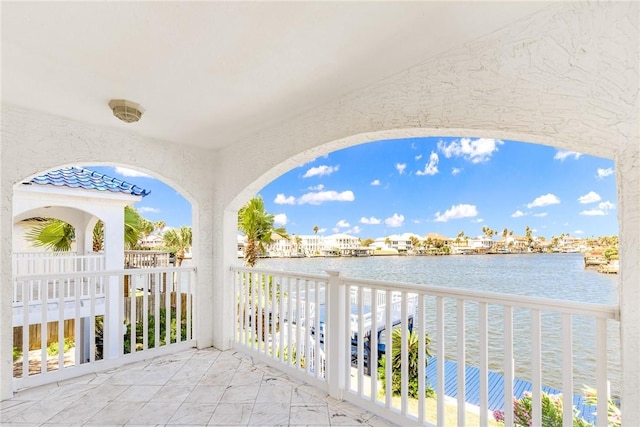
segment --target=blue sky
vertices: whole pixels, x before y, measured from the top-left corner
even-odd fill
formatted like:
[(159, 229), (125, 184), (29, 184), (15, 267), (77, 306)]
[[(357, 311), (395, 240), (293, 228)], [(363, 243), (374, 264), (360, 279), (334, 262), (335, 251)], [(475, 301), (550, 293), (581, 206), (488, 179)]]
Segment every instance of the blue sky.
[[(618, 234), (614, 161), (538, 145), (484, 138), (431, 137), (381, 141), (364, 144), (333, 152), (291, 170), (264, 187), (259, 193), (264, 199), (267, 211), (275, 215), (277, 224), (284, 225), (290, 234), (313, 234), (314, 225), (320, 228), (319, 234), (348, 233), (365, 239), (410, 232), (420, 235), (435, 232), (454, 238), (462, 230), (468, 237), (482, 234), (483, 225), (500, 232), (506, 227), (517, 235), (524, 235), (526, 225), (532, 229), (534, 235), (549, 237), (566, 233), (578, 237), (586, 237)], [(177, 199), (176, 191), (150, 178), (142, 176), (126, 176), (112, 168), (93, 168), (152, 190), (151, 194), (136, 206), (146, 218), (155, 221), (162, 219), (170, 226), (191, 225), (191, 215), (188, 201)]]

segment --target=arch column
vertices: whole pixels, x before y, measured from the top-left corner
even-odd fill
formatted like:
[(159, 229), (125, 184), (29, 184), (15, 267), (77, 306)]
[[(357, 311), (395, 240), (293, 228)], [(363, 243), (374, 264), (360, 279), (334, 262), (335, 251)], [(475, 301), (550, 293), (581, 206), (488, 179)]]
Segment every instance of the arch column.
[(619, 245), (620, 251), (619, 293), (621, 317), (620, 325), (621, 345), (622, 414), (623, 424), (633, 426), (640, 425), (640, 389), (637, 382), (640, 377), (640, 313), (640, 243), (640, 149), (640, 141), (636, 139), (635, 143), (630, 142), (616, 160), (616, 171), (618, 186), (620, 237)]

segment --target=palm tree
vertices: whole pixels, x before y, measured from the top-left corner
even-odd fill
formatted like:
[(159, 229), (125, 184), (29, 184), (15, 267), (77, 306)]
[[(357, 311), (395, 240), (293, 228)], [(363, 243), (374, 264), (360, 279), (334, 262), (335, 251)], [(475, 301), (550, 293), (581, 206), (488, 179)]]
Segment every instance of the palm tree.
[(420, 244), (420, 240), (415, 236), (413, 235), (409, 238), (411, 242), (413, 248), (418, 249)]
[(172, 228), (165, 232), (164, 239), (165, 244), (171, 251), (175, 253), (176, 259), (176, 266), (180, 267), (184, 259), (186, 251), (192, 246), (192, 231), (191, 227), (186, 226), (182, 226), (178, 229)]
[[(418, 398), (419, 350), (419, 341), (418, 336), (415, 330), (411, 330), (406, 332), (408, 356), (408, 364), (407, 368), (408, 374), (408, 395), (413, 398)], [(400, 326), (392, 330), (391, 364), (392, 376), (391, 380), (392, 384), (392, 394), (397, 395), (401, 394), (402, 390), (401, 383), (402, 357), (402, 330)], [(385, 367), (386, 363), (386, 356), (380, 359), (381, 365), (378, 369), (379, 376), (383, 384), (384, 389), (386, 386), (386, 371)], [(425, 333), (424, 339), (425, 341), (425, 356), (424, 361), (426, 370), (428, 361), (427, 358), (431, 356), (429, 345), (431, 341), (430, 337)], [(433, 390), (429, 385), (424, 389), (427, 395), (433, 395)]]
[(316, 234), (316, 236), (319, 230), (319, 228), (316, 224), (313, 228), (314, 234)]
[[(26, 239), (35, 247), (44, 247), (48, 250), (57, 251), (70, 251), (72, 242), (75, 240), (75, 232), (74, 227), (67, 223), (58, 219), (52, 218), (42, 218), (40, 223), (32, 227), (26, 234)], [(138, 213), (136, 209), (130, 206), (126, 206), (124, 213), (124, 231), (125, 249), (133, 249), (137, 244), (140, 237), (142, 224), (145, 219)], [(104, 249), (104, 224), (99, 220), (93, 231), (93, 251), (97, 252)]]
[(75, 230), (73, 226), (63, 221), (52, 218), (38, 218), (38, 224), (33, 226), (26, 234), (26, 239), (31, 242), (32, 247), (44, 247), (48, 250), (56, 252), (70, 251), (72, 243), (75, 239)]
[(244, 249), (244, 257), (246, 265), (251, 267), (255, 266), (260, 252), (264, 251), (265, 245), (271, 243), (273, 233), (287, 239), (289, 238), (284, 227), (274, 228), (274, 215), (267, 213), (264, 207), (264, 202), (261, 196), (256, 196), (247, 202), (238, 212), (238, 228), (247, 238), (247, 242)]
[(154, 229), (156, 232), (160, 233), (166, 226), (166, 225), (165, 221), (160, 220), (153, 223)]
[(528, 242), (529, 247), (531, 248), (533, 239), (532, 236), (532, 232), (529, 226), (527, 225), (525, 229), (525, 236)]

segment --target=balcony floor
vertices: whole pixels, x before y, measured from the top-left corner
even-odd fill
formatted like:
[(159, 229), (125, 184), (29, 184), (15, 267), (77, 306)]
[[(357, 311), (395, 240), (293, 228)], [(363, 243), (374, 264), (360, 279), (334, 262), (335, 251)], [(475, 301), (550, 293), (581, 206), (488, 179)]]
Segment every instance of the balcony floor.
[(71, 426), (90, 425), (113, 426), (201, 425), (234, 426), (296, 426), (300, 425), (345, 426), (394, 426), (384, 420), (349, 403), (336, 400), (313, 386), (290, 378), (283, 373), (264, 364), (254, 363), (251, 358), (234, 351), (221, 351), (214, 349), (198, 350), (194, 349), (152, 359), (54, 384), (20, 391), (11, 399), (1, 402), (0, 424), (4, 426)]

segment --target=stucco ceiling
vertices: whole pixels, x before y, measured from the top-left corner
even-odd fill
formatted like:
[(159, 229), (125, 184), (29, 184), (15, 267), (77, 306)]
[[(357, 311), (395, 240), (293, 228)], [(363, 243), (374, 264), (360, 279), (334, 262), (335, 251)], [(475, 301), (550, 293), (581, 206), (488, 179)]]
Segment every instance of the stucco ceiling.
[[(287, 3), (193, 2), (2, 2), (2, 102), (8, 104), (62, 116), (104, 127), (114, 127), (175, 143), (218, 149), (291, 117), (489, 33), (493, 32), (546, 6), (539, 2), (291, 2)], [(139, 123), (125, 124), (113, 117), (107, 104), (111, 98), (125, 98), (141, 104), (147, 110)]]

